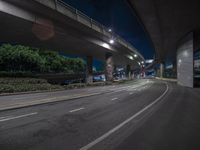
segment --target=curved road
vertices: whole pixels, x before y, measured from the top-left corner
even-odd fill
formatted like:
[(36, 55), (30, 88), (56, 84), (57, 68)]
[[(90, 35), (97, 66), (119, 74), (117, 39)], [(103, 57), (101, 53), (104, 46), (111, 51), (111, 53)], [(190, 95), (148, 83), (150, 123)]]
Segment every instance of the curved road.
[[(95, 93), (101, 91), (101, 94), (69, 101), (65, 101), (54, 103), (23, 108), (14, 110), (0, 111), (0, 149), (3, 150), (80, 150), (154, 150), (192, 150), (200, 149), (200, 142), (197, 141), (200, 139), (200, 102), (199, 89), (191, 89), (178, 86), (174, 83), (168, 83), (156, 80), (140, 80), (127, 84), (112, 86), (101, 87), (71, 90), (70, 93), (87, 91)], [(40, 99), (53, 96), (49, 94), (29, 94), (25, 95), (0, 97), (0, 101), (6, 98), (11, 101), (15, 99), (21, 100), (25, 97), (28, 99)], [(69, 92), (57, 92), (52, 95), (61, 95), (70, 94)]]

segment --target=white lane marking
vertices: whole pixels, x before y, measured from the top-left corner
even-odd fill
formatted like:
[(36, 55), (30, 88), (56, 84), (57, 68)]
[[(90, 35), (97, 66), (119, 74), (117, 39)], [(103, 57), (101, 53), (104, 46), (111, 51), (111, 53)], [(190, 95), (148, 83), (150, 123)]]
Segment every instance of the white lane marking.
[(140, 86), (140, 84), (136, 86), (129, 86), (117, 88), (116, 87), (115, 91), (108, 92), (107, 94), (111, 94), (120, 92), (125, 91), (133, 91), (138, 90), (136, 91), (140, 91), (144, 88), (142, 86), (146, 85), (145, 84), (141, 84)]
[(28, 114), (17, 116), (13, 116), (12, 118), (12, 116), (7, 118), (1, 119), (0, 118), (0, 122), (3, 122), (16, 119), (22, 118), (35, 115), (39, 113), (35, 112), (33, 113)]
[(118, 98), (112, 98), (111, 101), (119, 100), (118, 99)]
[(84, 109), (86, 108), (79, 108), (77, 109), (76, 109), (69, 111), (71, 113), (79, 111)]
[(11, 116), (7, 116), (3, 117), (0, 117), (0, 120), (3, 119), (10, 117)]
[(104, 134), (100, 137), (93, 141), (87, 145), (79, 149), (80, 150), (87, 150), (91, 148), (95, 145), (102, 141), (115, 132), (124, 126), (138, 116), (145, 111), (151, 107), (159, 101), (165, 96), (169, 89), (168, 85), (166, 84), (168, 83), (165, 83), (167, 88), (166, 88), (165, 92), (154, 101), (150, 104), (145, 107), (141, 110), (126, 120), (114, 128), (110, 130), (106, 133)]
[(111, 94), (121, 92), (126, 90), (119, 90), (117, 91), (112, 91), (105, 94)]

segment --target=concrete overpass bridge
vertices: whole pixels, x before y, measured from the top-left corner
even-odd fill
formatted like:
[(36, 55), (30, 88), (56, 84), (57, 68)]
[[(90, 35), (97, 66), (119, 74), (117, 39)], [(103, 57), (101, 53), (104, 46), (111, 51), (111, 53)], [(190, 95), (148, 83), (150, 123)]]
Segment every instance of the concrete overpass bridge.
[(177, 73), (178, 83), (185, 86), (192, 87), (194, 86), (193, 79), (193, 67), (194, 60), (193, 55), (195, 51), (200, 50), (200, 31), (199, 33), (200, 25), (200, 21), (199, 17), (200, 11), (200, 0), (128, 0), (129, 4), (131, 5), (133, 10), (137, 14), (138, 18), (143, 25), (146, 31), (149, 35), (155, 48), (156, 52), (156, 58), (161, 65), (161, 73), (163, 69), (163, 65), (166, 59), (169, 59), (173, 61), (177, 69)]
[(106, 72), (108, 80), (112, 79), (112, 71), (115, 66), (119, 65), (126, 66), (136, 68), (141, 66), (144, 59), (142, 55), (130, 44), (114, 33), (109, 31), (108, 29), (101, 24), (90, 18), (81, 12), (77, 10), (63, 2), (59, 0), (0, 0), (0, 17), (1, 21), (0, 32), (0, 41), (5, 42), (21, 44), (42, 48), (65, 52), (68, 54), (73, 54), (87, 57), (87, 70), (88, 82), (92, 80), (92, 62), (93, 58), (97, 58), (106, 62)]

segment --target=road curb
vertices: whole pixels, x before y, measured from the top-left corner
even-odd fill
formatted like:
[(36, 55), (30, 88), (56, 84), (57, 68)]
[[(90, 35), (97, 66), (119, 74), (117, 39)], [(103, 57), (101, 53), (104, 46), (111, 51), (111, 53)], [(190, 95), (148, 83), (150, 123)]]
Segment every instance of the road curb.
[(48, 90), (34, 91), (23, 92), (9, 93), (4, 93), (0, 94), (0, 96), (11, 96), (16, 95), (29, 94), (43, 93), (54, 92), (60, 91), (64, 91), (67, 89), (57, 89), (53, 90)]
[(66, 101), (74, 100), (76, 99), (88, 97), (94, 96), (102, 94), (103, 93), (94, 93), (90, 94), (81, 95), (70, 97), (65, 96), (61, 97), (56, 97), (52, 98), (42, 99), (38, 101), (27, 102), (25, 105), (24, 103), (22, 104), (19, 103), (11, 106), (7, 106), (3, 108), (0, 108), (0, 111), (4, 111), (17, 109), (29, 107), (34, 106), (47, 104), (59, 102)]
[(163, 78), (156, 77), (157, 80), (160, 80), (173, 82), (177, 82), (177, 79), (173, 79)]

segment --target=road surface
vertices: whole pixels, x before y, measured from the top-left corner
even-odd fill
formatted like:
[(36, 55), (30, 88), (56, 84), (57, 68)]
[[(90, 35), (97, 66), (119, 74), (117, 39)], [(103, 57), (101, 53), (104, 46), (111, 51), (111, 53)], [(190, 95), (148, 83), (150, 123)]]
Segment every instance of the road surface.
[[(101, 92), (101, 94), (69, 101), (65, 101), (5, 111), (0, 111), (0, 150), (91, 150), (167, 150), (193, 150), (200, 149), (200, 102), (199, 89), (191, 89), (178, 86), (174, 83), (155, 80), (139, 80), (128, 84), (72, 90), (69, 92), (95, 92)], [(32, 94), (3, 97), (0, 98), (6, 100), (38, 99), (48, 98), (53, 95), (44, 94)], [(64, 93), (63, 91), (52, 94), (57, 96), (71, 93), (68, 92)]]

